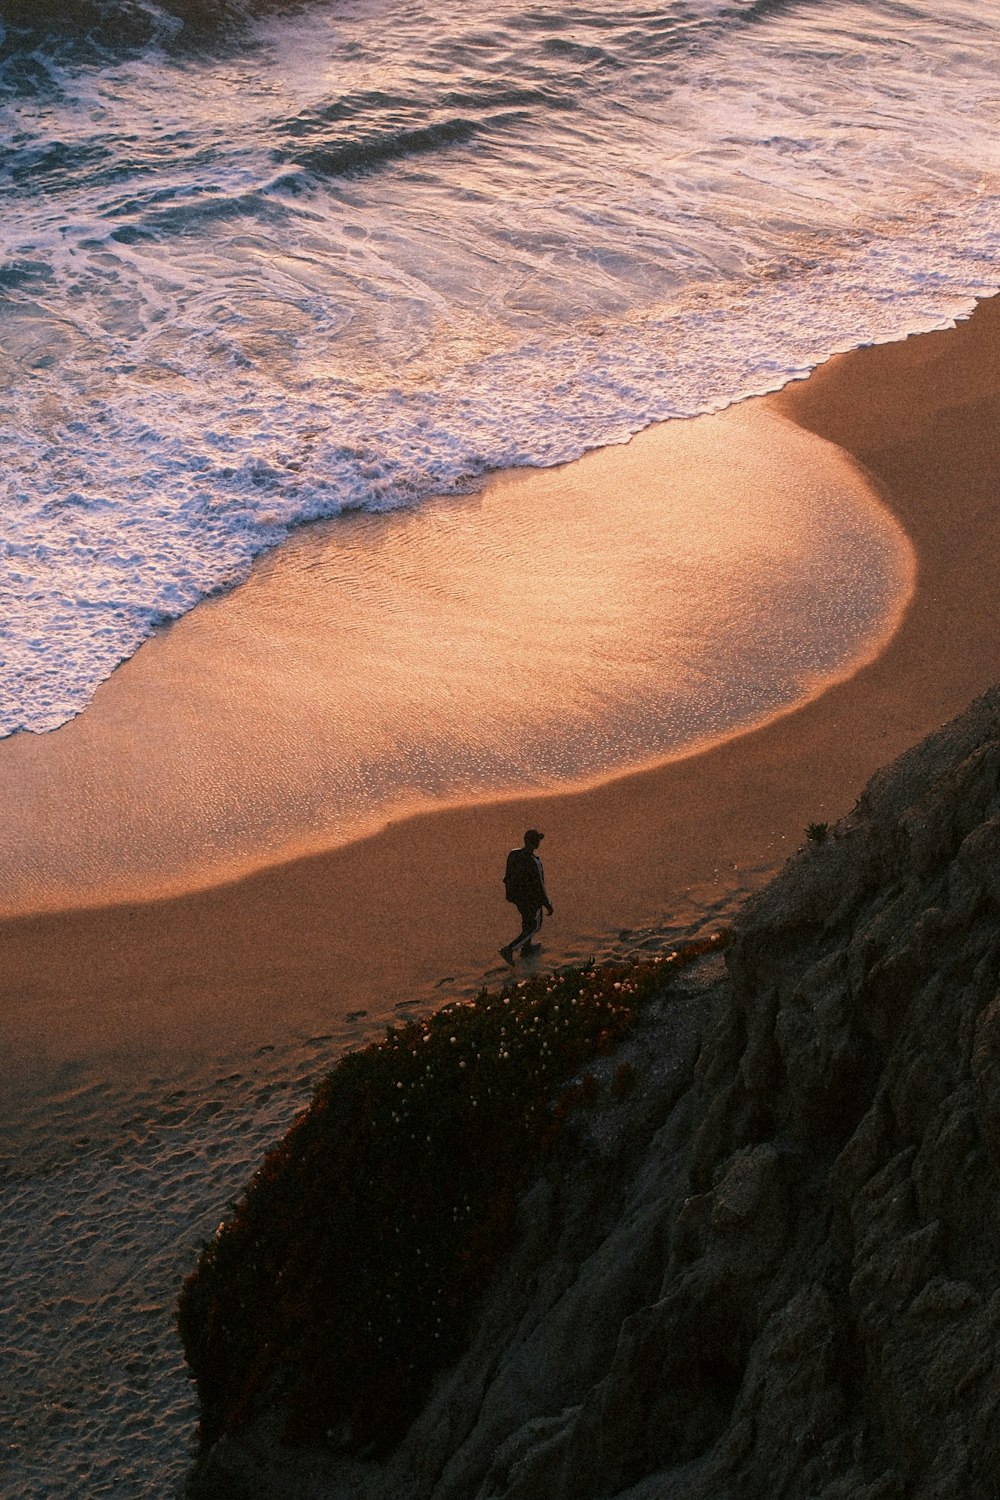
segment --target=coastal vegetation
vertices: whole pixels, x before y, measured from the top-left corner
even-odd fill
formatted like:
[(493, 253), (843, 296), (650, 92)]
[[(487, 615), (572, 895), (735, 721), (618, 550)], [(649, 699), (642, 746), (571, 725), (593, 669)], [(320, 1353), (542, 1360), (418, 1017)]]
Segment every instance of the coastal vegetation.
[[(197, 1384), (204, 1444), (240, 1428), (265, 1408), (283, 1412), (283, 1441), (378, 1453), (393, 1447), (421, 1407), (436, 1373), (462, 1352), (482, 1290), (514, 1234), (518, 1195), (545, 1157), (574, 1152), (573, 1112), (596, 1102), (601, 1090), (589, 1065), (621, 1042), (643, 1004), (677, 969), (725, 941), (720, 933), (665, 955), (625, 963), (568, 968), (480, 993), (472, 1003), (450, 1005), (428, 1017), (387, 1028), (384, 1038), (346, 1056), (319, 1084), (309, 1107), (265, 1159), (229, 1218), (206, 1245), (179, 1298), (179, 1324), (188, 1363)], [(635, 1085), (632, 1065), (622, 1061), (607, 1077), (610, 1095), (623, 1099)]]

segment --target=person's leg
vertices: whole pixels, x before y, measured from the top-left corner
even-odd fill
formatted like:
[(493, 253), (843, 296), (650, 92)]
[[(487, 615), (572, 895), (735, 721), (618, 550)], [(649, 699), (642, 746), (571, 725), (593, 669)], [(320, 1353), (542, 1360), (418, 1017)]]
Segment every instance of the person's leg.
[(542, 924), (542, 907), (535, 907), (521, 908), (522, 924), (522, 930), (520, 935), (510, 947), (514, 948), (522, 946), (522, 953), (532, 947), (531, 940), (539, 930)]
[(508, 963), (512, 963), (515, 948), (522, 947), (522, 953), (531, 943), (531, 939), (540, 928), (542, 920), (542, 907), (519, 907), (522, 923), (521, 931), (517, 937), (499, 951)]

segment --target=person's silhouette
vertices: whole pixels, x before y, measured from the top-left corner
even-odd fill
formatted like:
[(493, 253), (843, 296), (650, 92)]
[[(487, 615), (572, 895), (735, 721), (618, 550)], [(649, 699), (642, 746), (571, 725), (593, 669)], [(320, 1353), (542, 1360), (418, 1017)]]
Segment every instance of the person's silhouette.
[(535, 946), (531, 940), (541, 927), (543, 908), (551, 917), (553, 910), (545, 888), (543, 867), (537, 851), (544, 834), (530, 828), (524, 835), (523, 846), (512, 850), (508, 854), (504, 879), (506, 899), (517, 906), (522, 920), (521, 932), (513, 941), (500, 949), (500, 954), (508, 964), (513, 964), (515, 950), (520, 947), (522, 956)]

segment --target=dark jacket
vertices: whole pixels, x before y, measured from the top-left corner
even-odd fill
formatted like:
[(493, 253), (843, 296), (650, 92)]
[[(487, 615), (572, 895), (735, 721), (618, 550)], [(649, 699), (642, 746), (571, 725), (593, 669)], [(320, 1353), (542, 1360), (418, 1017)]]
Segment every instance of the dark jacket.
[(527, 846), (511, 850), (508, 854), (504, 879), (506, 898), (516, 905), (534, 910), (549, 904), (545, 889), (541, 861)]

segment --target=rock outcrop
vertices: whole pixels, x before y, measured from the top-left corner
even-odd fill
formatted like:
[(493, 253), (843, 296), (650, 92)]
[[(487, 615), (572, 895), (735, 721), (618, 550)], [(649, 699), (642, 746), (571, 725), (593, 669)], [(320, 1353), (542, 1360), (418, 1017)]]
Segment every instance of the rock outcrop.
[(399, 1448), (382, 1464), (279, 1449), (262, 1429), (238, 1444), (224, 1440), (201, 1468), (197, 1493), (325, 1500), (936, 1500), (992, 1500), (1000, 1489), (1000, 688), (873, 779), (852, 814), (820, 841), (809, 843), (741, 913), (728, 951), (677, 982), (625, 1043), (639, 1087), (594, 1114), (583, 1159), (570, 1177), (542, 1176), (522, 1203), (522, 1236), (485, 1302), (471, 1349), (443, 1379)]

